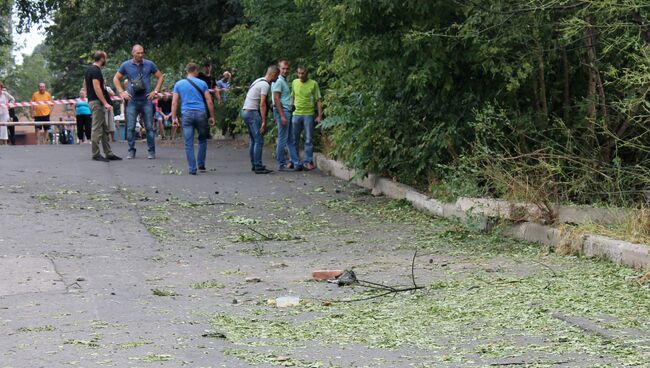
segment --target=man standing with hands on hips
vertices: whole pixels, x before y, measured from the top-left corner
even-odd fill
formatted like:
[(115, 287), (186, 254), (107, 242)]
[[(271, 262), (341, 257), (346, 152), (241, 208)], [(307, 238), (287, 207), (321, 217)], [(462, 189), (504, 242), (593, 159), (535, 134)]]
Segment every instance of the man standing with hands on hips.
[[(198, 163), (198, 171), (206, 172), (205, 164), (209, 126), (214, 126), (214, 108), (210, 91), (207, 84), (198, 77), (198, 65), (194, 63), (190, 63), (186, 66), (187, 78), (179, 81), (175, 84), (173, 91), (172, 108), (171, 112), (174, 125), (178, 125), (177, 111), (180, 97), (181, 102), (182, 124), (185, 149), (190, 175), (196, 175)], [(194, 148), (194, 132), (195, 128), (198, 132), (198, 157), (195, 157)]]
[[(112, 153), (109, 143), (109, 129), (107, 120), (107, 113), (112, 115), (112, 106), (108, 91), (106, 90), (104, 78), (101, 69), (106, 63), (107, 59), (107, 54), (103, 51), (96, 51), (93, 56), (94, 63), (87, 68), (84, 80), (84, 88), (87, 92), (88, 99), (92, 114), (92, 128), (91, 139), (92, 159), (98, 161), (107, 162), (113, 160), (121, 160), (121, 158)], [(100, 142), (105, 156), (101, 156), (99, 146)]]
[[(155, 135), (153, 127), (154, 108), (152, 100), (156, 99), (162, 85), (164, 76), (153, 62), (144, 58), (144, 51), (143, 46), (135, 44), (132, 49), (132, 54), (133, 58), (124, 62), (120, 67), (113, 79), (114, 84), (117, 89), (120, 96), (129, 102), (126, 109), (127, 131), (127, 138), (129, 149), (127, 159), (131, 159), (135, 158), (136, 149), (135, 146), (135, 133), (136, 121), (138, 114), (142, 114), (143, 120), (145, 125), (148, 149), (148, 159), (155, 159)], [(126, 75), (129, 81), (127, 92), (122, 87), (121, 78)], [(155, 88), (151, 91), (151, 74), (157, 78), (157, 82)]]

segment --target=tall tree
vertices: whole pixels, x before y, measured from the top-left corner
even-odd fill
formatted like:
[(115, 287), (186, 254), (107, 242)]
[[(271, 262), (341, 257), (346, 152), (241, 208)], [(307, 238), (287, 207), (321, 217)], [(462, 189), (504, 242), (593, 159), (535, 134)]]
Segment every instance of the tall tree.
[(47, 67), (47, 62), (45, 58), (47, 51), (47, 47), (41, 44), (35, 48), (31, 55), (23, 55), (23, 63), (15, 66), (9, 73), (5, 79), (5, 83), (16, 99), (20, 101), (29, 101), (32, 95), (38, 88), (38, 84), (42, 82), (46, 83), (49, 89), (52, 85), (53, 77)]

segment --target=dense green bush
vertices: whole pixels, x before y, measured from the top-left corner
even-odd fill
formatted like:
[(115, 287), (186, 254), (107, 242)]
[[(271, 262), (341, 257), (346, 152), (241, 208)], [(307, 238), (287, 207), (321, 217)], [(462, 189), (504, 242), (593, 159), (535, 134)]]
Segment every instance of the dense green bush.
[[(80, 62), (94, 46), (116, 51), (135, 41), (146, 42), (163, 69), (174, 75), (189, 60), (212, 58), (234, 72), (236, 84), (245, 86), (264, 73), (265, 67), (283, 57), (309, 67), (325, 93), (326, 120), (321, 127), (327, 153), (348, 163), (362, 174), (372, 172), (393, 177), (450, 199), (458, 195), (488, 195), (546, 203), (566, 201), (584, 203), (634, 204), (645, 200), (650, 165), (647, 122), (650, 115), (650, 45), (649, 8), (642, 0), (535, 0), (524, 2), (513, 0), (396, 1), (386, 0), (281, 0), (272, 2), (249, 0), (203, 0), (179, 9), (170, 2), (118, 2), (113, 3), (21, 0), (16, 2), (22, 20), (35, 20), (52, 9), (55, 23), (49, 30), (50, 62), (58, 81), (68, 86), (79, 72)], [(146, 11), (157, 8), (143, 24), (133, 25), (136, 13)], [(216, 14), (212, 24), (203, 16), (193, 25), (197, 14)], [(88, 25), (82, 14), (102, 14)], [(89, 32), (75, 32), (84, 23)]]

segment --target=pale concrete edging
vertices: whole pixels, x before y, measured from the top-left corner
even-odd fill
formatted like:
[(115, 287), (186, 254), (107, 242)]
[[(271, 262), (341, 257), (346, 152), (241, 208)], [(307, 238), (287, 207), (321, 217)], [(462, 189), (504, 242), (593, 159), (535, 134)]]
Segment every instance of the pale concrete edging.
[[(320, 170), (338, 178), (349, 181), (366, 189), (371, 190), (373, 195), (382, 195), (394, 199), (404, 199), (411, 203), (413, 207), (439, 217), (456, 218), (465, 221), (471, 220), (476, 225), (483, 229), (488, 229), (490, 225), (490, 218), (502, 218), (511, 219), (510, 212), (512, 206), (501, 200), (486, 200), (487, 207), (491, 207), (490, 211), (475, 211), (475, 206), (470, 206), (478, 200), (469, 201), (465, 198), (461, 198), (455, 203), (444, 203), (429, 197), (408, 186), (389, 179), (371, 174), (363, 179), (355, 178), (356, 172), (338, 161), (327, 159), (322, 153), (314, 153), (314, 162)], [(569, 240), (569, 234), (560, 229), (534, 222), (521, 222), (509, 226), (503, 231), (506, 235), (519, 239), (543, 244), (555, 248), (566, 245), (569, 241), (571, 249), (576, 250), (585, 256), (606, 259), (620, 265), (643, 269), (650, 269), (650, 245), (636, 244), (601, 236), (588, 234)], [(499, 203), (495, 208), (494, 203)]]

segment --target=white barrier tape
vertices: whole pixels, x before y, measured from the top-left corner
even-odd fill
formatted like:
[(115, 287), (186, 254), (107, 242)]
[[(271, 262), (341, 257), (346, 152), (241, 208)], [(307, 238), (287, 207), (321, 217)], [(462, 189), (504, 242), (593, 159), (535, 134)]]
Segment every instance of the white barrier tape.
[(12, 122), (1, 122), (0, 120), (0, 126), (31, 126), (54, 125), (72, 125), (76, 124), (76, 121), (42, 121)]
[[(78, 102), (86, 102), (87, 99), (78, 98), (76, 99), (66, 99), (43, 101), (38, 101), (16, 102), (10, 103), (0, 104), (0, 106), (7, 106), (8, 108), (17, 107), (27, 107), (48, 105), (51, 106), (56, 105), (75, 104)], [(170, 92), (166, 92), (164, 93), (158, 93), (157, 97), (170, 96), (174, 95)], [(111, 100), (116, 101), (120, 101), (124, 99), (116, 95), (111, 97)]]

